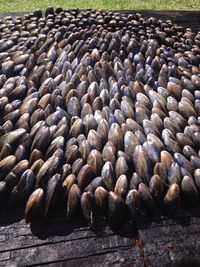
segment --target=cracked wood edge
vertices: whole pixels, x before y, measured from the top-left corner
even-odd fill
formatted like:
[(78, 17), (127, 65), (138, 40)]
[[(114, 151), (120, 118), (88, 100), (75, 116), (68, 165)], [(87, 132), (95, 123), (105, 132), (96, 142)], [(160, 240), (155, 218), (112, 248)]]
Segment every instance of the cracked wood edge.
[[(129, 229), (118, 233), (114, 233), (107, 227), (99, 230), (97, 233), (92, 232), (89, 228), (79, 224), (71, 227), (71, 230), (63, 220), (55, 220), (50, 223), (44, 224), (39, 224), (34, 226), (26, 225), (23, 219), (10, 224), (11, 220), (0, 219), (0, 232), (0, 266), (28, 266), (55, 265), (60, 264), (57, 266), (103, 266), (111, 265), (118, 266), (141, 266), (140, 257), (140, 250), (135, 244), (135, 230), (131, 230)], [(6, 225), (6, 220), (10, 223)]]
[[(143, 224), (143, 229), (137, 230), (128, 228), (121, 232), (117, 233), (113, 233), (110, 229), (106, 227), (95, 233), (83, 224), (77, 224), (71, 225), (71, 229), (63, 220), (55, 220), (46, 224), (40, 224), (30, 228), (30, 226), (25, 224), (24, 219), (17, 222), (9, 223), (13, 220), (0, 219), (0, 236), (0, 265), (4, 266), (13, 264), (13, 266), (39, 266), (44, 265), (55, 266), (106, 266), (110, 265), (119, 266), (160, 266), (161, 262), (163, 266), (176, 266), (183, 263), (187, 266), (191, 266), (190, 260), (193, 259), (192, 266), (200, 262), (200, 232), (199, 228), (200, 218), (196, 217), (183, 217), (181, 218), (165, 218), (154, 221), (150, 223), (148, 221)], [(8, 222), (7, 226), (5, 221)]]

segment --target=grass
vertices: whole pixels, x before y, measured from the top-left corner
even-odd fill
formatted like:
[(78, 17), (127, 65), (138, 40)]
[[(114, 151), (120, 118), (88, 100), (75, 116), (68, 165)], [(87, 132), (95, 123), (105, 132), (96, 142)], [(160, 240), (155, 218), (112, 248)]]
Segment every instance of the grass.
[(67, 8), (72, 8), (77, 7), (81, 9), (87, 9), (91, 8), (93, 9), (116, 10), (144, 10), (142, 9), (149, 10), (200, 10), (200, 0), (166, 0), (168, 1), (160, 0), (110, 0), (112, 1), (106, 0), (56, 0), (0, 0), (0, 13), (13, 12), (19, 12), (30, 11), (34, 10), (39, 9), (45, 10), (48, 6)]

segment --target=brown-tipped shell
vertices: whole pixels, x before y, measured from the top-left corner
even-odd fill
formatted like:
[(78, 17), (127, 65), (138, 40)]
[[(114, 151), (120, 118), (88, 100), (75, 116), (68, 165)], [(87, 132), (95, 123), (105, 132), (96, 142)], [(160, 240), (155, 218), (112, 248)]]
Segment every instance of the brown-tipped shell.
[(122, 229), (125, 225), (129, 216), (129, 212), (128, 207), (122, 198), (115, 193), (111, 191), (109, 192), (108, 201), (108, 222), (112, 230), (113, 229), (115, 231)]
[(164, 198), (164, 205), (167, 212), (172, 213), (170, 212), (175, 212), (179, 209), (180, 205), (180, 191), (179, 186), (175, 183), (173, 183), (169, 188)]
[(94, 198), (92, 194), (93, 193), (88, 192), (84, 192), (81, 197), (81, 206), (82, 212), (89, 225), (89, 226), (93, 227), (95, 222), (94, 219)]
[(188, 206), (189, 205), (197, 205), (199, 200), (199, 196), (198, 193), (197, 188), (192, 177), (188, 176), (184, 176), (181, 183), (181, 190), (183, 198), (184, 203)]
[(105, 185), (108, 190), (114, 190), (115, 182), (115, 175), (113, 167), (111, 163), (111, 161), (110, 163), (109, 161), (105, 163), (103, 167), (101, 172), (101, 176)]
[(78, 186), (79, 185), (73, 184), (69, 192), (67, 205), (67, 209), (66, 214), (67, 220), (69, 220), (73, 218), (73, 216), (75, 216), (80, 206), (81, 191), (80, 190)]
[(102, 167), (104, 163), (103, 160), (102, 155), (98, 150), (94, 149), (93, 149), (88, 156), (87, 162), (91, 167), (92, 171), (96, 176), (100, 175)]
[(164, 195), (164, 185), (163, 181), (160, 177), (159, 175), (153, 175), (150, 180), (149, 185), (149, 189), (152, 196), (156, 204), (159, 206), (162, 202)]
[(28, 200), (27, 205), (26, 203), (25, 213), (25, 217), (26, 223), (33, 222), (42, 218), (44, 210), (44, 192), (42, 188), (38, 188), (32, 193)]
[(87, 164), (83, 166), (79, 172), (78, 177), (77, 175), (77, 180), (79, 188), (80, 188), (81, 192), (88, 186), (92, 179), (93, 175), (92, 169), (90, 165), (88, 164)]
[(8, 156), (4, 158), (4, 159), (0, 161), (0, 180), (3, 180), (6, 176), (11, 170), (15, 165), (16, 163), (16, 157), (12, 155), (10, 156)]
[(141, 204), (146, 212), (150, 215), (154, 214), (155, 210), (155, 203), (150, 192), (149, 188), (144, 183), (140, 183), (142, 184), (139, 184), (138, 190), (141, 200)]
[(134, 189), (129, 191), (126, 197), (126, 203), (129, 207), (131, 212), (132, 219), (136, 221), (137, 221), (140, 211), (141, 205), (141, 200), (140, 195), (136, 189)]
[(97, 212), (102, 215), (107, 216), (108, 204), (108, 193), (106, 189), (101, 186), (100, 186), (98, 187), (97, 187), (94, 193), (94, 197), (95, 203), (97, 207)]
[(59, 199), (60, 194), (61, 190), (61, 178), (60, 174), (56, 174), (51, 178), (50, 178), (47, 184), (45, 196), (44, 213), (44, 217), (47, 217), (51, 212), (59, 209), (59, 207), (57, 206), (59, 203), (58, 199)]
[(119, 176), (119, 177), (116, 182), (114, 192), (121, 197), (125, 199), (126, 196), (128, 191), (128, 180), (126, 176), (127, 175), (123, 175)]
[(113, 123), (110, 128), (108, 134), (108, 141), (111, 141), (114, 145), (115, 147), (119, 149), (123, 149), (124, 144), (123, 139), (123, 135), (120, 127), (117, 123)]

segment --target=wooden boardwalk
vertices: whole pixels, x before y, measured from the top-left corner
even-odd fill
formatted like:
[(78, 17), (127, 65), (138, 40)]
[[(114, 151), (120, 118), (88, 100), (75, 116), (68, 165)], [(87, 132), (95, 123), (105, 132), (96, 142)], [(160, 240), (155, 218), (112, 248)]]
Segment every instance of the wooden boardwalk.
[(134, 226), (128, 225), (122, 232), (114, 233), (107, 227), (99, 228), (95, 232), (84, 225), (82, 221), (78, 221), (68, 224), (62, 219), (57, 219), (51, 220), (47, 223), (40, 223), (33, 225), (26, 225), (21, 216), (8, 217), (4, 216), (0, 220), (0, 266), (40, 266), (44, 265), (55, 266), (140, 266), (200, 266), (200, 218), (196, 217), (189, 217), (169, 219), (170, 218), (160, 219), (156, 221), (143, 223), (139, 230), (134, 229)]

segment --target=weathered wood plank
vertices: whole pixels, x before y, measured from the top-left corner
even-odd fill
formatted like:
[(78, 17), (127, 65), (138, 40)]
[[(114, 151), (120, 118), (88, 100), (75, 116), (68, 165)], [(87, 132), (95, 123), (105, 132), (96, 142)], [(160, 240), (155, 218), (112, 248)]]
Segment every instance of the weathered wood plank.
[(4, 218), (0, 219), (0, 224), (5, 226), (0, 226), (0, 266), (15, 264), (13, 266), (39, 266), (43, 265), (58, 266), (106, 266), (110, 265), (119, 266), (161, 266), (161, 261), (163, 266), (196, 266), (200, 265), (200, 231), (199, 226), (200, 222), (200, 218), (196, 217), (183, 217), (175, 219), (165, 218), (156, 221), (143, 223), (139, 231), (136, 231), (133, 227), (129, 225), (122, 232), (114, 233), (107, 227), (94, 232), (83, 224), (83, 222), (77, 221), (69, 225), (62, 219), (58, 219), (52, 220), (45, 224), (40, 223), (30, 226), (25, 224), (24, 220), (19, 220), (12, 218)]
[[(124, 259), (131, 260), (132, 263), (136, 262), (135, 257), (137, 257), (136, 250), (134, 244), (134, 239), (126, 238), (115, 235), (111, 235), (108, 240), (107, 236), (103, 237), (97, 237), (84, 239), (74, 240), (70, 240), (65, 242), (53, 243), (52, 245), (48, 244), (40, 246), (11, 251), (11, 259), (22, 266), (26, 266), (32, 264), (39, 264), (55, 262), (60, 260), (64, 261), (68, 261), (75, 260), (81, 262), (82, 259), (87, 259), (87, 262), (90, 263), (90, 257), (100, 256), (101, 259), (103, 255), (107, 255), (107, 261), (111, 264), (115, 262), (120, 262), (120, 258)], [(128, 255), (126, 254), (128, 250)]]
[(200, 218), (195, 217), (186, 217), (188, 218), (169, 219), (165, 218), (164, 220), (153, 222), (145, 229), (139, 230), (142, 243), (143, 250), (149, 266), (161, 266), (161, 261), (163, 266), (200, 266), (200, 227), (199, 229), (200, 222)]
[(140, 249), (136, 245), (135, 239), (136, 237), (135, 229), (129, 227), (123, 231), (116, 234), (114, 233), (107, 227), (94, 232), (79, 221), (73, 222), (69, 225), (62, 219), (52, 220), (45, 224), (41, 223), (30, 226), (25, 224), (24, 220), (20, 220), (12, 223), (12, 218), (1, 218), (0, 223), (5, 225), (0, 227), (0, 265), (26, 266), (32, 265), (34, 266), (48, 264), (54, 265), (55, 263), (59, 263), (59, 266), (75, 266), (79, 265), (84, 266), (99, 266), (103, 263), (104, 265), (127, 266), (141, 266), (140, 257)]

